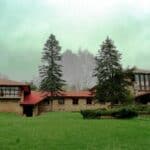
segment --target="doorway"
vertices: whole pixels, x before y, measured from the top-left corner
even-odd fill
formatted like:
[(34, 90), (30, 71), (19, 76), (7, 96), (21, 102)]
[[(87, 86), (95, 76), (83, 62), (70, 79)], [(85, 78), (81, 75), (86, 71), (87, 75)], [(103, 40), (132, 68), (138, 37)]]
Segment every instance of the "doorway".
[(32, 117), (33, 115), (33, 106), (29, 105), (25, 106), (23, 106), (23, 114), (24, 114), (28, 117)]

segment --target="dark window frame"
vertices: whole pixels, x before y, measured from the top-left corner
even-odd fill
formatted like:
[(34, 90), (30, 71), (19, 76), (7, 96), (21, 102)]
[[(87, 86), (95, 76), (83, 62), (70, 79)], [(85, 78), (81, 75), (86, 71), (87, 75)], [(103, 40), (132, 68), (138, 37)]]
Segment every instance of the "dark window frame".
[(45, 105), (49, 105), (50, 104), (50, 100), (49, 99), (45, 99), (44, 102)]
[(74, 105), (78, 105), (79, 103), (79, 99), (77, 98), (73, 98), (72, 101), (73, 106)]
[(62, 99), (58, 99), (58, 104), (60, 105), (64, 105), (65, 103), (65, 102), (64, 98), (60, 98)]
[(87, 98), (86, 101), (87, 106), (88, 105), (92, 105), (92, 99), (91, 98)]

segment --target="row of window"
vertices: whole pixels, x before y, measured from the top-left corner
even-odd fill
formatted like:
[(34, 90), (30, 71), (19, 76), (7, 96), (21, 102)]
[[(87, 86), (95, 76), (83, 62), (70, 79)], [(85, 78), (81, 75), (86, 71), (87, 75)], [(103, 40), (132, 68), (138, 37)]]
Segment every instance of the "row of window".
[[(78, 105), (79, 101), (79, 99), (75, 98), (73, 99), (72, 100), (72, 104), (74, 105)], [(63, 99), (59, 99), (58, 102), (58, 104), (62, 105), (65, 104), (65, 100)], [(86, 99), (86, 104), (90, 104), (88, 105), (92, 104), (92, 99)]]
[[(75, 98), (72, 99), (72, 104), (74, 105), (78, 105), (79, 101), (79, 99)], [(58, 100), (58, 104), (63, 105), (65, 104), (65, 100), (63, 98)], [(92, 105), (92, 99), (91, 98), (87, 98), (86, 100), (86, 104), (90, 105), (91, 103)], [(46, 104), (50, 104), (50, 100), (49, 99), (45, 99), (44, 103)]]
[(145, 90), (145, 89), (149, 90), (150, 88), (150, 75), (148, 74), (136, 74), (135, 77), (135, 82), (138, 89), (140, 89)]
[(21, 89), (18, 87), (0, 87), (0, 97), (16, 97), (20, 96), (21, 92)]

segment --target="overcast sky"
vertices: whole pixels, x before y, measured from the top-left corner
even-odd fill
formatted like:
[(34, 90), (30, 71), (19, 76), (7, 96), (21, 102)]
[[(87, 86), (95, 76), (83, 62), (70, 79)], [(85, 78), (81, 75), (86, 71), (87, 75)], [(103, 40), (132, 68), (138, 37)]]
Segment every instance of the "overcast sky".
[(0, 72), (9, 76), (9, 78), (16, 80), (30, 80), (38, 74), (38, 67), (40, 64), (41, 53), (43, 45), (51, 33), (55, 34), (57, 39), (59, 40), (62, 47), (62, 51), (64, 51), (68, 48), (75, 52), (80, 48), (88, 49), (91, 53), (96, 54), (100, 44), (108, 36), (113, 39), (118, 49), (122, 54), (122, 62), (124, 66), (138, 66), (139, 68), (150, 69), (150, 1), (146, 0), (0, 0)]

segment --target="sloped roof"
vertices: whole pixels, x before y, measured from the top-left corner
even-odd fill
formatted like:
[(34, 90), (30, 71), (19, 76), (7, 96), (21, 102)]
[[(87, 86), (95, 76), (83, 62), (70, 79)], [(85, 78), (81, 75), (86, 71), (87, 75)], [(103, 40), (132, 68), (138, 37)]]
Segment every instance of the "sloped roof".
[(134, 73), (141, 73), (150, 74), (150, 70), (143, 69), (137, 68), (134, 70)]
[(44, 99), (46, 98), (46, 94), (45, 96), (43, 93), (36, 91), (31, 91), (31, 93), (25, 96), (24, 101), (20, 103), (23, 105), (33, 105), (38, 103)]
[[(47, 97), (51, 96), (51, 94), (49, 93), (43, 93), (39, 91), (30, 91), (32, 92), (28, 95), (26, 95), (23, 102), (21, 102), (21, 105), (34, 105), (40, 102), (46, 98)], [(90, 91), (76, 91), (78, 92), (74, 91), (66, 91), (68, 92), (63, 92), (58, 96), (56, 97), (61, 97), (68, 98), (66, 97), (71, 98), (82, 98), (93, 97), (93, 94), (92, 96)]]
[[(64, 91), (63, 93), (62, 91), (60, 97), (82, 97), (80, 98), (85, 97), (92, 97), (92, 95), (90, 91)], [(49, 95), (50, 97), (50, 94)]]
[(6, 79), (0, 79), (0, 86), (22, 86), (27, 85), (27, 84), (23, 82), (19, 82)]

